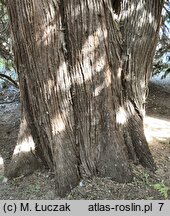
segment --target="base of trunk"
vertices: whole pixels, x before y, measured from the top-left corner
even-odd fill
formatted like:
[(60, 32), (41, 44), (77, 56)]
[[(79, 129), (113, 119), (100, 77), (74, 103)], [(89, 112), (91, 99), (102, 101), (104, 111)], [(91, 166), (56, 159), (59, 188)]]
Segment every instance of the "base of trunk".
[(129, 119), (129, 122), (126, 134), (125, 133), (126, 141), (126, 146), (127, 146), (130, 159), (132, 160), (134, 164), (140, 164), (144, 167), (149, 169), (150, 171), (154, 172), (156, 169), (156, 165), (153, 158), (148, 145), (144, 132), (143, 124), (143, 120), (137, 115), (136, 115), (132, 117), (134, 118)]
[(33, 138), (29, 129), (25, 118), (22, 118), (20, 126), (20, 129), (18, 137), (17, 144), (14, 150), (13, 156), (11, 162), (8, 167), (6, 172), (6, 176), (9, 178), (13, 178), (18, 177), (22, 175), (26, 176), (32, 173), (43, 164), (41, 162), (36, 155), (35, 150), (35, 144)]
[(26, 176), (30, 174), (31, 174), (42, 165), (38, 159), (36, 158), (32, 152), (28, 152), (30, 153), (22, 153), (14, 157), (11, 162), (5, 175), (9, 178), (15, 178), (21, 176)]

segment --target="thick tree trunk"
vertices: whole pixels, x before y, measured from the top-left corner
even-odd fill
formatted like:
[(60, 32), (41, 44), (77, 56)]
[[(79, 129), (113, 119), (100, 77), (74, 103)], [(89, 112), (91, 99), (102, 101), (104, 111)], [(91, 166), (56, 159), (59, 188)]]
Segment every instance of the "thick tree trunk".
[(147, 142), (144, 135), (143, 126), (143, 119), (145, 111), (145, 107), (144, 106), (146, 97), (148, 93), (148, 81), (151, 76), (152, 68), (152, 63), (153, 57), (157, 43), (158, 36), (161, 23), (161, 12), (163, 5), (163, 1), (144, 1), (142, 0), (138, 1), (133, 0), (129, 1), (122, 1), (122, 5), (118, 5), (121, 8), (119, 16), (119, 25), (121, 33), (123, 39), (122, 50), (122, 71), (121, 76), (123, 92), (123, 96), (126, 108), (126, 110), (130, 110), (127, 127), (125, 130), (125, 141), (131, 158), (136, 161), (137, 159), (143, 165), (150, 168), (151, 170), (154, 169), (153, 161), (148, 151)]
[[(24, 120), (35, 143), (35, 153), (55, 172), (56, 186), (56, 191), (58, 195), (62, 196), (78, 183), (83, 174), (90, 175), (108, 176), (119, 182), (126, 182), (132, 180), (132, 175), (130, 167), (130, 161), (142, 164), (154, 171), (155, 166), (144, 135), (143, 126), (144, 104), (148, 81), (151, 73), (151, 64), (159, 31), (161, 12), (164, 0), (158, 1), (143, 0), (137, 1), (133, 0), (129, 1), (123, 0), (120, 5), (117, 1), (103, 0), (87, 1), (69, 0), (58, 1), (54, 0), (12, 0), (7, 2), (13, 36), (15, 58), (19, 76)], [(19, 134), (18, 145), (23, 144)]]

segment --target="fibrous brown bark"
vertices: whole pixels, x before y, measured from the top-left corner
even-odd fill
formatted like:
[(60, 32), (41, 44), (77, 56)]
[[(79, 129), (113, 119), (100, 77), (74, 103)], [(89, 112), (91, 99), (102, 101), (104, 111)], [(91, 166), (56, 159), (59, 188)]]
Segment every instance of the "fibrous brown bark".
[(18, 71), (21, 91), (21, 98), (24, 116), (31, 135), (35, 143), (35, 151), (50, 168), (54, 169), (56, 182), (56, 191), (58, 195), (62, 196), (78, 183), (83, 173), (90, 176), (96, 175), (107, 176), (120, 182), (126, 182), (132, 180), (132, 175), (130, 167), (130, 160), (136, 163), (140, 163), (154, 171), (155, 166), (143, 132), (143, 111), (147, 86), (151, 71), (151, 64), (156, 44), (160, 23), (161, 12), (163, 1), (135, 0), (128, 1), (122, 0), (121, 4), (116, 4), (109, 0), (96, 0), (92, 1), (66, 0), (61, 1), (51, 0), (14, 0), (7, 3), (13, 35), (15, 59)]
[(122, 1), (121, 10), (119, 17), (119, 24), (123, 39), (124, 39), (123, 45), (122, 62), (123, 73), (122, 74), (122, 86), (123, 88), (125, 101), (128, 101), (130, 107), (126, 107), (129, 109), (134, 108), (130, 111), (131, 115), (128, 120), (127, 129), (125, 135), (131, 138), (126, 140), (126, 144), (129, 150), (131, 157), (135, 160), (137, 159), (143, 165), (150, 168), (151, 170), (154, 169), (153, 161), (149, 152), (148, 151), (147, 142), (145, 138), (143, 129), (144, 105), (146, 97), (148, 93), (148, 81), (151, 76), (152, 68), (152, 61), (159, 34), (159, 31), (161, 23), (161, 12), (163, 5), (163, 1), (137, 1), (133, 0), (131, 1)]

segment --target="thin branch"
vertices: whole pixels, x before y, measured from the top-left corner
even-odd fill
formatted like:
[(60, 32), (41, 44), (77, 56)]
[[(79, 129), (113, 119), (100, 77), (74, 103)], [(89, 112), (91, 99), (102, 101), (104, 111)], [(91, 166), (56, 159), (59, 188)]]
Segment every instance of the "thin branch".
[(15, 87), (19, 89), (19, 87), (18, 83), (9, 76), (4, 74), (0, 73), (0, 78), (1, 78), (8, 81), (14, 85)]

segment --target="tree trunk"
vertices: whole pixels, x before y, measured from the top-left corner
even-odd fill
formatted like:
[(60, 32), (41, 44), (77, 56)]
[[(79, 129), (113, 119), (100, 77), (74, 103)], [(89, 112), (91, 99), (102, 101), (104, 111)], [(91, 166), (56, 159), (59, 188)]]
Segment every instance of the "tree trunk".
[[(32, 136), (27, 143), (31, 144), (34, 139), (35, 147), (34, 154), (38, 155), (47, 166), (54, 170), (57, 194), (62, 196), (78, 183), (84, 172), (88, 176), (100, 175), (110, 177), (114, 180), (121, 182), (132, 181), (130, 162), (139, 163), (154, 171), (155, 165), (145, 138), (143, 128), (144, 106), (148, 82), (151, 72), (151, 65), (159, 32), (163, 0), (142, 0), (138, 1), (134, 0), (129, 1), (123, 0), (119, 5), (120, 1), (102, 0), (87, 1), (69, 0), (58, 1), (54, 0), (12, 0), (7, 0), (7, 4), (13, 36), (15, 60), (18, 71), (20, 84), (23, 119), (29, 133), (24, 133), (21, 128), (17, 145), (22, 145), (23, 139), (21, 139), (22, 133), (27, 140)], [(21, 151), (13, 158), (20, 157)], [(12, 176), (17, 175), (14, 171)]]

